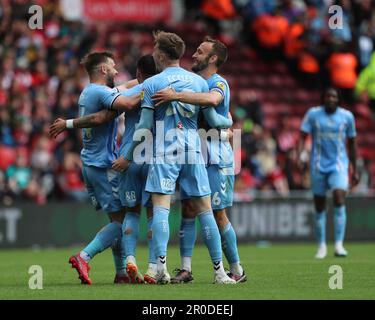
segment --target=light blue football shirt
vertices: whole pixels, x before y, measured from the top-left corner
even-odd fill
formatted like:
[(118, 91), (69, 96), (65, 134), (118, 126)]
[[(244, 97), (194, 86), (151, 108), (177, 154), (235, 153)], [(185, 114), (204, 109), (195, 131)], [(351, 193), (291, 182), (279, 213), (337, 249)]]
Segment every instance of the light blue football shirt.
[[(232, 167), (234, 164), (234, 158), (232, 149), (229, 141), (213, 140), (207, 141), (209, 157), (207, 158), (208, 164), (216, 164), (222, 167)], [(227, 82), (223, 77), (218, 74), (214, 74), (206, 80), (209, 87), (209, 91), (215, 91), (219, 92), (223, 96), (222, 100), (219, 105), (215, 107), (215, 111), (219, 114), (225, 117), (228, 117), (230, 106), (230, 91), (229, 86)]]
[[(126, 156), (131, 146), (135, 129), (136, 124), (139, 122), (140, 118), (141, 109), (138, 107), (130, 111), (125, 112), (125, 131), (122, 138), (120, 149), (120, 155)], [(121, 92), (121, 95), (128, 97), (139, 94), (143, 88), (143, 84), (139, 84), (127, 90)]]
[[(82, 129), (83, 148), (81, 152), (81, 159), (84, 165), (104, 168), (111, 167), (113, 161), (117, 158), (118, 152), (116, 143), (117, 129), (117, 118), (109, 122), (93, 128), (88, 128)], [(84, 116), (92, 114), (104, 109), (111, 109), (113, 102), (120, 94), (116, 88), (109, 88), (108, 86), (91, 83), (85, 87), (80, 96), (78, 102), (80, 110), (80, 116)]]
[(347, 172), (349, 163), (346, 147), (346, 139), (355, 137), (356, 133), (355, 122), (353, 114), (348, 110), (338, 107), (336, 111), (332, 114), (327, 114), (323, 106), (316, 107), (310, 108), (304, 118), (301, 125), (301, 131), (312, 135), (313, 142), (311, 160), (311, 169), (326, 173), (335, 171), (338, 172)]
[(196, 92), (208, 92), (208, 86), (206, 81), (201, 77), (180, 67), (168, 67), (160, 73), (148, 79), (143, 83), (144, 89), (141, 95), (141, 107), (154, 109), (154, 125), (153, 129), (154, 143), (154, 156), (161, 156), (173, 154), (176, 150), (183, 151), (192, 151), (200, 153), (200, 139), (197, 131), (198, 127), (198, 115), (200, 107), (195, 105), (188, 104), (177, 101), (168, 102), (157, 107), (155, 107), (151, 97), (158, 91), (170, 86), (177, 92), (185, 91)]
[(214, 74), (206, 80), (209, 88), (209, 91), (216, 91), (220, 93), (222, 95), (223, 99), (220, 104), (216, 107), (215, 108), (216, 112), (221, 115), (227, 117), (229, 112), (230, 106), (230, 91), (229, 86), (227, 82), (223, 77), (218, 74)]

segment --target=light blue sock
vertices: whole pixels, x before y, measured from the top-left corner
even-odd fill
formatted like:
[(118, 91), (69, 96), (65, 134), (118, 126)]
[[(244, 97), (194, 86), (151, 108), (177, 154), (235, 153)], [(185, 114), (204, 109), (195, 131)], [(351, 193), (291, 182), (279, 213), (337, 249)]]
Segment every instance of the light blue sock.
[(147, 235), (148, 239), (149, 257), (148, 262), (154, 264), (158, 263), (157, 262), (156, 256), (153, 243), (152, 230), (153, 219), (152, 217), (148, 219), (148, 233)]
[(344, 205), (337, 207), (334, 208), (334, 233), (335, 241), (338, 242), (343, 242), (344, 240), (346, 224), (346, 207), (347, 206)]
[(212, 262), (215, 264), (222, 261), (221, 239), (217, 224), (214, 218), (211, 208), (210, 210), (203, 212), (198, 215), (201, 227), (202, 237), (209, 251)]
[(136, 247), (139, 234), (139, 225), (140, 217), (137, 213), (131, 212), (127, 212), (125, 216), (124, 221), (122, 227), (122, 233), (123, 235), (122, 240), (122, 244), (124, 248), (125, 252), (126, 257), (127, 256), (131, 255), (135, 257), (136, 253)]
[(315, 214), (315, 234), (319, 245), (322, 245), (326, 243), (326, 213), (327, 212), (323, 211), (319, 213), (317, 211)]
[(196, 236), (195, 219), (188, 219), (182, 218), (179, 235), (180, 237), (180, 256), (183, 257), (192, 257), (194, 244), (195, 244)]
[(167, 247), (169, 239), (169, 223), (168, 219), (169, 215), (169, 209), (163, 207), (157, 206), (153, 206), (153, 221), (152, 225), (153, 241), (154, 250), (157, 257), (164, 256), (165, 258), (167, 251)]
[(92, 258), (97, 254), (103, 251), (111, 246), (115, 244), (116, 240), (121, 238), (121, 224), (117, 222), (111, 222), (105, 226), (99, 231), (95, 237), (83, 250), (85, 252)]
[(240, 262), (237, 246), (237, 241), (236, 234), (230, 222), (223, 228), (225, 229), (221, 230), (220, 231), (222, 243), (222, 247), (226, 258), (229, 264), (236, 263)]
[(112, 253), (114, 261), (116, 272), (116, 274), (120, 275), (121, 274), (125, 274), (126, 263), (125, 262), (126, 257), (125, 255), (125, 251), (122, 245), (122, 237), (121, 239), (117, 239), (112, 247)]

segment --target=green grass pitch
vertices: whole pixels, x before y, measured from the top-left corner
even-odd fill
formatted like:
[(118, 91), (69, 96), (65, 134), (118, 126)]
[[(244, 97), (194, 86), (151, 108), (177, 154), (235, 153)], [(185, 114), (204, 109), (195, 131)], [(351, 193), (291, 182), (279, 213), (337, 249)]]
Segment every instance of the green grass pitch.
[[(81, 286), (76, 273), (67, 262), (70, 255), (77, 252), (79, 248), (39, 250), (0, 250), (0, 299), (132, 299), (141, 300), (164, 299), (168, 300), (177, 299), (192, 300), (207, 299), (211, 300), (252, 299), (375, 299), (375, 243), (348, 243), (346, 247), (350, 253), (347, 258), (333, 258), (333, 248), (329, 245), (329, 256), (320, 262), (313, 258), (316, 247), (312, 244), (275, 244), (265, 248), (256, 247), (255, 244), (240, 245), (239, 249), (243, 265), (248, 276), (248, 282), (231, 286), (217, 285), (212, 284), (213, 278), (212, 268), (206, 248), (200, 245), (195, 248), (193, 260), (193, 273), (196, 281), (192, 284), (155, 286), (149, 285), (113, 285), (114, 275), (112, 257), (110, 249), (96, 256), (91, 263), (92, 269), (89, 275), (93, 281), (93, 286)], [(43, 269), (43, 290), (30, 290), (28, 284), (30, 275), (28, 271), (31, 265), (40, 265)], [(328, 269), (333, 265), (340, 265), (343, 271), (343, 289), (330, 290), (328, 283), (331, 276)], [(177, 246), (169, 246), (168, 267), (170, 272), (179, 265), (179, 252)], [(144, 272), (147, 262), (147, 247), (139, 247), (137, 252), (139, 266)]]

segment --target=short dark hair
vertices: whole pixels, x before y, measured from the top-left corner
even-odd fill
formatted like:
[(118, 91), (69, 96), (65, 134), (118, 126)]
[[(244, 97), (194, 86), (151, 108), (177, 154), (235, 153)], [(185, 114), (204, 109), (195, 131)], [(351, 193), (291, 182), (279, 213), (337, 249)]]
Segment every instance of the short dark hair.
[(106, 63), (108, 59), (114, 59), (114, 55), (111, 52), (105, 51), (101, 52), (92, 52), (86, 55), (83, 59), (81, 63), (85, 68), (88, 74), (91, 75), (96, 67), (102, 63)]
[(145, 77), (146, 76), (152, 76), (156, 74), (157, 73), (156, 68), (156, 66), (152, 55), (150, 54), (149, 54), (142, 56), (137, 62), (137, 69), (139, 69)]
[(228, 51), (226, 45), (220, 41), (215, 39), (213, 39), (208, 36), (206, 36), (203, 41), (204, 42), (208, 42), (213, 44), (213, 47), (211, 52), (211, 56), (213, 55), (217, 55), (218, 59), (217, 58), (216, 64), (217, 68), (220, 68), (226, 61), (228, 57)]
[(165, 53), (171, 60), (176, 60), (180, 59), (183, 55), (185, 51), (185, 44), (183, 40), (178, 35), (174, 33), (170, 33), (158, 30), (159, 31), (157, 31), (153, 33), (154, 37), (154, 45), (158, 45), (159, 49)]

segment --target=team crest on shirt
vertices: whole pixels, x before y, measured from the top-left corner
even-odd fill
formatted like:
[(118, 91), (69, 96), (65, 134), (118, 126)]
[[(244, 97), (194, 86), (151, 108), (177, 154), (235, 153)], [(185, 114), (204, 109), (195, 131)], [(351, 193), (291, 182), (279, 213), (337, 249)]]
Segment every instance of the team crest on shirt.
[(224, 93), (225, 89), (225, 84), (224, 83), (220, 81), (221, 82), (217, 82), (216, 86), (222, 90)]

